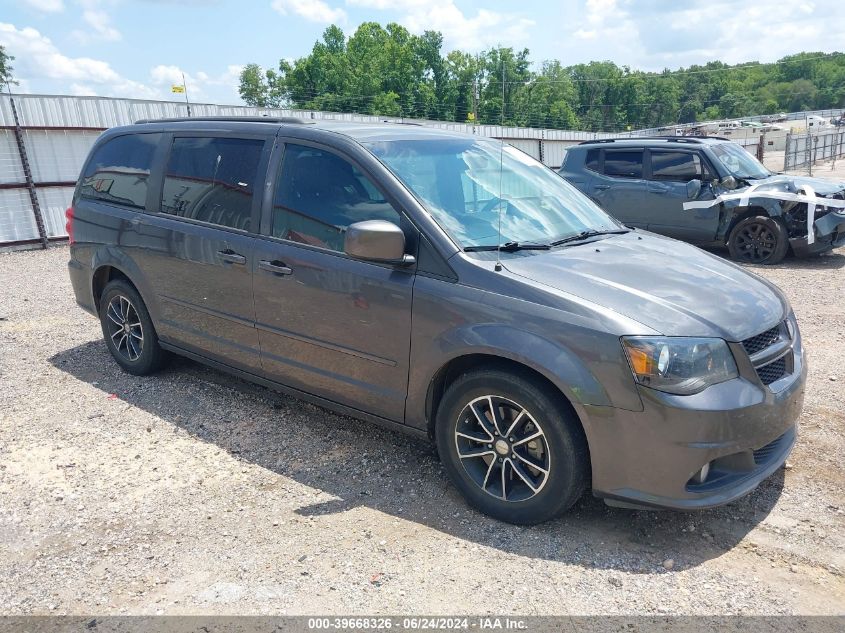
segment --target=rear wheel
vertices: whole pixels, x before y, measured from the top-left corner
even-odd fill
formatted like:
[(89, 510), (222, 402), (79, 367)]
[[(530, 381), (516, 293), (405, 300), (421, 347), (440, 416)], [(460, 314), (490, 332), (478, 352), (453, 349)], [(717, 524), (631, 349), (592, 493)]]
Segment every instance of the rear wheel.
[(100, 317), (104, 338), (110, 352), (119, 365), (127, 372), (137, 375), (144, 375), (152, 373), (160, 368), (165, 358), (165, 353), (158, 344), (158, 339), (148, 312), (140, 296), (133, 286), (121, 278), (108, 283), (104, 289), (100, 302)]
[(761, 215), (744, 218), (731, 231), (728, 241), (728, 248), (732, 259), (741, 262), (757, 264), (774, 264), (780, 262), (788, 252), (788, 239), (786, 227), (777, 219)]
[(569, 509), (586, 488), (588, 462), (586, 445), (578, 424), (569, 408), (565, 406), (540, 382), (521, 375), (497, 370), (481, 370), (462, 375), (447, 389), (437, 413), (436, 430), (438, 452), (450, 478), (472, 506), (500, 520), (518, 524), (534, 524), (554, 518)]

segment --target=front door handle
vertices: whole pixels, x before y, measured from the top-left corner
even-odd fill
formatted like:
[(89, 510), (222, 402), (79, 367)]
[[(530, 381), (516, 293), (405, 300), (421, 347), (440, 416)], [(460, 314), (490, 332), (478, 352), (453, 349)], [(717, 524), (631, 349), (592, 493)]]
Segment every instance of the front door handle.
[(594, 185), (594, 189), (599, 190), (606, 190), (610, 188), (610, 185), (604, 184), (596, 184), (598, 185)]
[(264, 260), (259, 260), (259, 269), (278, 275), (292, 275), (292, 269), (284, 264), (284, 263), (277, 260), (270, 261)]
[(242, 265), (246, 263), (246, 257), (237, 253), (230, 249), (225, 249), (227, 250), (218, 251), (217, 254), (222, 261), (236, 264), (240, 264)]

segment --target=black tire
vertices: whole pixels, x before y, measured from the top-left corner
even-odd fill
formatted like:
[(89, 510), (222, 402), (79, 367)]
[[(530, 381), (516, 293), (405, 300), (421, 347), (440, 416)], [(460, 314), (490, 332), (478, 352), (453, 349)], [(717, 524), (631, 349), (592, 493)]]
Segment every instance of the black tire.
[[(496, 369), (487, 369), (463, 374), (448, 387), (437, 411), (435, 432), (438, 452), (450, 479), (471, 505), (482, 512), (505, 522), (527, 525), (540, 523), (559, 516), (571, 507), (583, 493), (587, 485), (589, 462), (587, 446), (578, 421), (568, 406), (543, 383), (529, 376)], [(491, 424), (490, 401), (485, 396), (491, 396), (501, 426), (510, 426), (517, 417), (514, 431), (503, 437), (507, 430), (503, 427), (497, 437), (495, 431), (482, 431)], [(527, 467), (529, 463), (545, 468), (547, 473)], [(476, 409), (475, 415), (469, 407), (474, 401)], [(490, 451), (487, 455), (472, 456), (483, 451)], [(509, 446), (506, 452), (501, 452), (505, 443)], [(518, 408), (524, 409), (525, 414), (517, 414)], [(542, 433), (542, 439), (536, 436), (537, 429)], [(533, 433), (536, 439), (526, 441)], [(487, 443), (487, 436), (496, 439)]]
[(727, 244), (732, 259), (739, 262), (757, 264), (777, 264), (786, 256), (789, 246), (786, 226), (780, 220), (762, 215), (757, 215), (746, 218), (737, 223), (730, 233)]
[[(166, 353), (159, 345), (157, 336), (147, 308), (136, 289), (125, 280), (117, 279), (108, 283), (103, 291), (100, 302), (100, 320), (106, 345), (114, 358), (124, 371), (136, 375), (147, 375), (159, 370), (166, 358)], [(121, 320), (126, 326), (120, 325)]]

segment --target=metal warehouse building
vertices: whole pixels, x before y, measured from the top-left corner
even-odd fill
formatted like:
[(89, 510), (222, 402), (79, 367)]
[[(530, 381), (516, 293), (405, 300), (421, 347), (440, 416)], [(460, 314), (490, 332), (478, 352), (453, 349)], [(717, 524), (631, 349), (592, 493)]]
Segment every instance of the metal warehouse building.
[[(74, 185), (90, 147), (103, 130), (145, 119), (188, 116), (187, 103), (92, 97), (5, 94), (0, 97), (0, 247), (46, 244), (51, 240), (66, 237), (64, 212), (70, 203)], [(414, 121), (426, 125), (505, 140), (551, 167), (560, 167), (566, 146), (584, 140), (615, 136), (603, 133), (463, 124), (438, 121)], [(191, 116), (270, 116), (374, 122), (399, 119), (353, 114), (201, 104), (191, 104)]]

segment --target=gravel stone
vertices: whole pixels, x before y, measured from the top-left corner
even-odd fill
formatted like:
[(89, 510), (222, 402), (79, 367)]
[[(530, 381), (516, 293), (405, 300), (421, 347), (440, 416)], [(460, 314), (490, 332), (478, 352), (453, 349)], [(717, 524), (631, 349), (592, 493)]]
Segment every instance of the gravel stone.
[[(0, 254), (0, 445), (0, 615), (43, 614), (105, 615), (110, 614), (574, 614), (845, 614), (845, 441), (845, 393), (840, 379), (845, 338), (845, 249), (809, 261), (789, 258), (775, 267), (746, 267), (783, 288), (797, 314), (809, 358), (809, 382), (791, 469), (778, 471), (749, 496), (724, 507), (693, 513), (616, 510), (587, 494), (560, 520), (530, 528), (502, 524), (471, 510), (450, 485), (432, 447), (405, 436), (344, 417), (177, 357), (155, 376), (137, 377), (121, 372), (106, 350), (98, 322), (76, 307), (67, 273), (67, 247)], [(676, 564), (671, 575), (659, 564), (670, 551)]]

